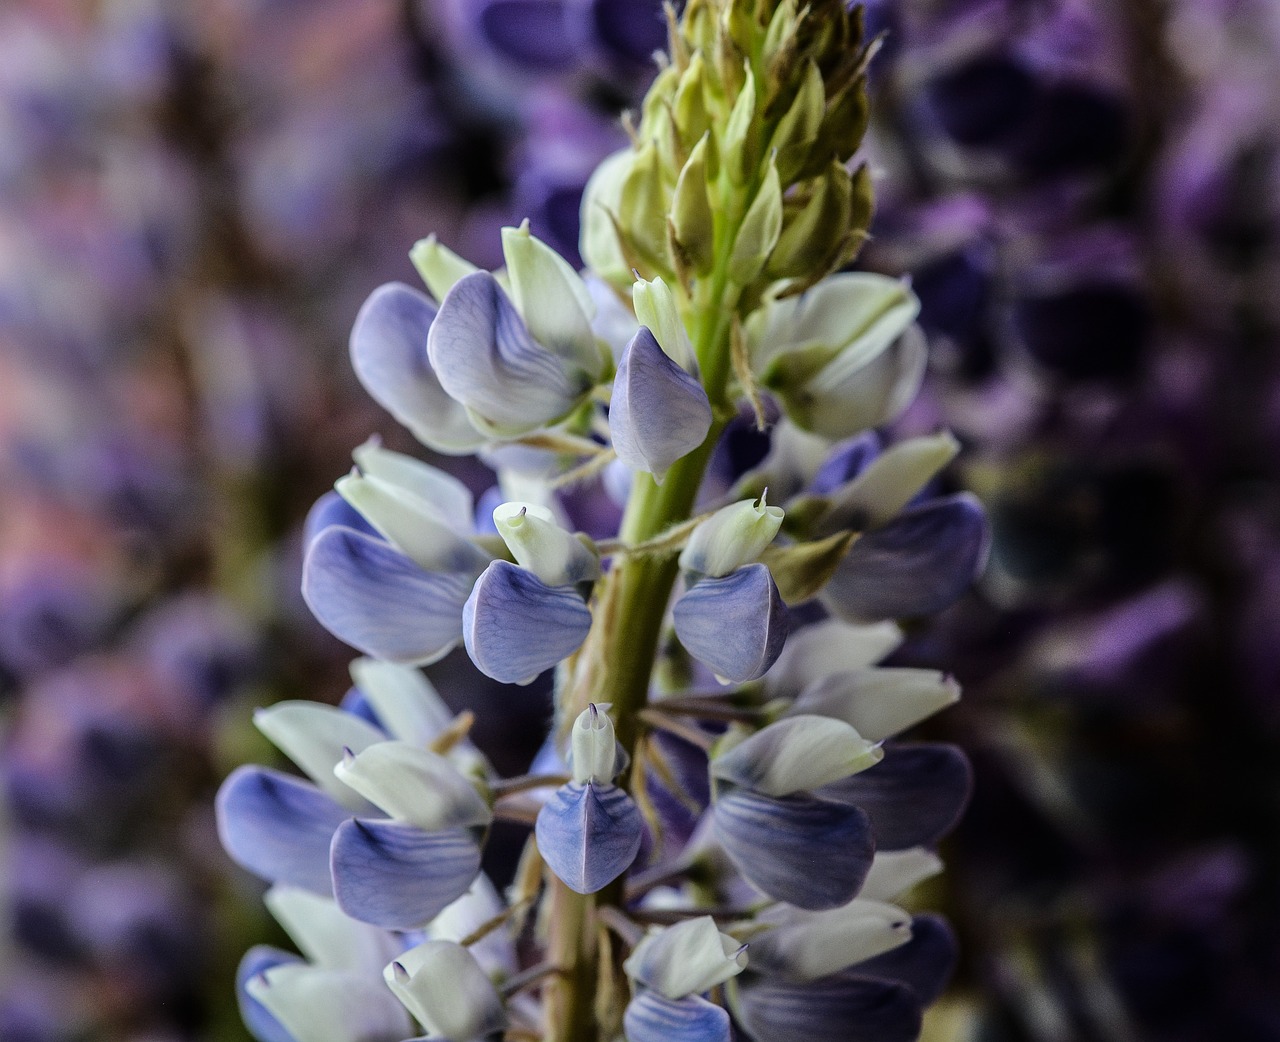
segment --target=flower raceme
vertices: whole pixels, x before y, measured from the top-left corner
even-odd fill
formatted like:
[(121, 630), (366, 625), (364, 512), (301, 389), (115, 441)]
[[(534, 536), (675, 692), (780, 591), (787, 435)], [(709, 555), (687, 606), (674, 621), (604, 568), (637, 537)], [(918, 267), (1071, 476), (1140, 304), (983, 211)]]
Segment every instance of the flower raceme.
[[(958, 698), (956, 682), (938, 672), (880, 665), (903, 639), (896, 620), (932, 614), (959, 596), (984, 564), (986, 521), (970, 496), (931, 496), (931, 484), (958, 448), (946, 432), (886, 444), (880, 433), (914, 397), (925, 359), (911, 288), (895, 279), (835, 273), (858, 249), (869, 212), (869, 180), (850, 166), (865, 123), (863, 76), (870, 52), (844, 3), (693, 0), (670, 23), (670, 50), (627, 149), (602, 165), (584, 201), (583, 274), (522, 227), (503, 230), (504, 270), (479, 271), (430, 237), (410, 253), (428, 292), (393, 283), (369, 296), (351, 334), (351, 360), (365, 389), (431, 451), (481, 456), (495, 483), (481, 498), (443, 470), (370, 441), (308, 519), (303, 594), (319, 621), (366, 656), (352, 667), (356, 687), (341, 708), (289, 702), (260, 713), (257, 724), (311, 780), (252, 766), (234, 772), (217, 799), (222, 842), (240, 865), (313, 903), (319, 918), (364, 939), (365, 960), (339, 966), (285, 920), (306, 958), (250, 952), (240, 983), (246, 1019), (261, 1042), (400, 1042), (412, 1021), (455, 1042), (507, 1032), (551, 1042), (727, 1042), (735, 1028), (752, 1039), (915, 1038), (923, 1008), (943, 990), (956, 953), (946, 923), (891, 903), (941, 866), (932, 850), (961, 815), (970, 786), (968, 762), (954, 746), (898, 740), (900, 734)], [(500, 779), (418, 670), (461, 645), (483, 675), (518, 686), (553, 670), (557, 718), (529, 775)], [(771, 453), (727, 494), (706, 476), (713, 451), (739, 416), (774, 422)], [(533, 828), (505, 904), (479, 871), (490, 825), (500, 818)], [(620, 470), (629, 477), (616, 535), (587, 537), (585, 515), (609, 516)]]

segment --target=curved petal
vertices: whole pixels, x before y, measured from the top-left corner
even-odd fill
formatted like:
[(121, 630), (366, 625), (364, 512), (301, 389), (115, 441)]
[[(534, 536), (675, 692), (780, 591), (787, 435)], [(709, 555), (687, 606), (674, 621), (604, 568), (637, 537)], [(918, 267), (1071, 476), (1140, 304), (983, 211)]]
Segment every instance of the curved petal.
[(905, 985), (887, 981), (836, 977), (805, 985), (758, 983), (742, 989), (736, 1011), (749, 1035), (760, 1042), (915, 1042), (921, 1031), (922, 1003), (915, 993)]
[(403, 947), (403, 943), (395, 934), (351, 918), (343, 913), (332, 899), (293, 887), (275, 885), (264, 895), (264, 902), (275, 919), (312, 964), (322, 968), (377, 974)]
[(725, 1009), (697, 996), (690, 996), (677, 1000), (671, 1000), (653, 991), (645, 989), (635, 996), (625, 1009), (623, 1025), (627, 1042), (730, 1042), (731, 1036), (729, 1017)]
[(880, 454), (882, 443), (878, 432), (871, 430), (834, 446), (809, 484), (809, 492), (814, 495), (829, 496), (838, 489), (860, 476)]
[(696, 658), (712, 669), (716, 675), (737, 683), (758, 679), (771, 667), (783, 649), (788, 631), (786, 608), (767, 566), (758, 562), (738, 569), (726, 577), (703, 579), (691, 588), (677, 601), (673, 613), (675, 631), (682, 645)]
[(462, 610), (475, 578), (469, 573), (435, 573), (424, 571), (407, 557), (385, 543), (346, 528), (328, 528), (312, 544), (304, 561), (303, 596), (316, 618), (336, 636), (368, 655), (403, 664), (425, 664), (441, 657), (455, 646), (462, 635)]
[(874, 668), (840, 673), (820, 679), (803, 690), (788, 713), (815, 714), (845, 721), (867, 740), (878, 742), (895, 735), (959, 700), (960, 686), (953, 678), (937, 671), (909, 668)]
[(630, 468), (651, 473), (660, 481), (672, 464), (702, 444), (710, 430), (712, 414), (708, 397), (702, 385), (665, 353), (650, 330), (642, 326), (626, 347), (615, 378), (609, 413), (611, 439), (619, 459)]
[(887, 744), (884, 758), (874, 769), (825, 786), (818, 792), (823, 797), (861, 808), (870, 817), (878, 849), (901, 850), (917, 846), (933, 846), (957, 824), (968, 802), (972, 788), (972, 769), (963, 751), (956, 746), (938, 743)]
[(453, 715), (428, 678), (418, 669), (370, 658), (360, 658), (351, 663), (350, 672), (358, 690), (367, 701), (378, 721), (385, 726), (391, 736), (400, 740), (426, 746), (451, 724)]
[(303, 543), (304, 547), (309, 547), (316, 537), (327, 528), (334, 526), (340, 526), (352, 529), (370, 537), (379, 538), (377, 530), (370, 524), (334, 490), (329, 490), (319, 497), (308, 513), (304, 523)]
[(470, 425), (464, 408), (444, 391), (428, 360), (427, 345), (428, 332), (437, 314), (437, 307), (425, 294), (397, 282), (378, 287), (368, 298), (358, 314), (350, 336), (350, 355), (357, 377), (368, 393), (423, 443), (443, 453), (460, 454), (472, 451), (486, 439)]
[(415, 825), (426, 831), (460, 827), (488, 825), (492, 817), (489, 806), (469, 779), (446, 757), (403, 741), (380, 741), (351, 756), (344, 756), (335, 769), (336, 777), (394, 819)]
[(553, 72), (573, 67), (579, 61), (573, 47), (563, 0), (490, 0), (477, 6), (478, 25), (488, 43), (505, 56), (535, 72)]
[(858, 964), (846, 972), (851, 975), (897, 981), (909, 986), (926, 1006), (935, 1001), (946, 989), (958, 959), (958, 945), (953, 930), (941, 916), (929, 914), (914, 916), (911, 926), (911, 939), (906, 944)]
[(257, 945), (250, 949), (240, 961), (236, 975), (236, 992), (241, 1019), (251, 1035), (259, 1042), (296, 1042), (292, 1035), (268, 1009), (248, 993), (247, 985), (250, 980), (277, 966), (291, 964), (301, 964), (303, 960), (296, 955), (265, 945)]
[(572, 587), (549, 587), (531, 572), (501, 559), (490, 564), (477, 581), (463, 609), (463, 638), (469, 655), (480, 671), (503, 683), (526, 683), (574, 652), (586, 638), (592, 619), (590, 610)]
[(428, 357), (443, 387), (495, 436), (514, 436), (543, 426), (567, 414), (590, 388), (590, 381), (585, 374), (536, 342), (510, 300), (490, 273), (479, 271), (460, 279), (445, 297), (428, 337)]
[(296, 1042), (400, 1042), (411, 1030), (409, 1018), (395, 998), (376, 977), (340, 970), (321, 969), (301, 964), (283, 964), (266, 970), (246, 982), (246, 992), (288, 1030)]
[(822, 594), (823, 603), (838, 616), (853, 621), (910, 617), (932, 614), (951, 604), (968, 588), (985, 564), (989, 543), (989, 529), (983, 508), (972, 495), (960, 494), (934, 500), (903, 513), (887, 525), (862, 535), (853, 545)]
[(869, 819), (860, 809), (804, 795), (775, 798), (739, 789), (715, 801), (713, 822), (716, 836), (736, 868), (752, 884), (768, 896), (813, 911), (840, 907), (854, 899), (870, 868), (875, 848)]
[(323, 790), (343, 805), (363, 813), (369, 811), (368, 804), (334, 775), (334, 769), (343, 760), (344, 750), (359, 752), (371, 745), (386, 742), (386, 735), (378, 728), (357, 716), (332, 706), (301, 700), (286, 700), (254, 712), (253, 721), (258, 730), (283, 752)]
[(703, 993), (739, 974), (749, 964), (745, 946), (733, 937), (721, 932), (710, 914), (663, 928), (651, 929), (639, 942), (622, 966), (628, 975), (644, 986), (672, 1000)]
[(480, 848), (469, 830), (460, 828), (429, 832), (402, 822), (350, 818), (333, 835), (331, 854), (334, 894), (341, 909), (353, 918), (390, 929), (407, 930), (423, 927), (453, 901), (467, 892), (480, 869)]
[(796, 715), (773, 723), (735, 745), (722, 755), (713, 756), (710, 767), (713, 777), (775, 797), (813, 789), (872, 767), (881, 760), (881, 751), (845, 722), (818, 715)]
[(633, 862), (639, 850), (644, 831), (642, 817), (633, 799), (621, 788), (612, 784), (571, 782), (558, 788), (539, 812), (535, 828), (538, 849), (546, 863), (567, 886), (581, 894), (595, 893), (621, 875)]
[(784, 906), (774, 906), (763, 913), (759, 920), (772, 926), (752, 939), (752, 970), (794, 982), (812, 981), (823, 978), (908, 943), (911, 937), (911, 916), (902, 909), (886, 903), (859, 898), (838, 909), (819, 912), (802, 911)]
[(224, 848), (236, 863), (263, 878), (324, 894), (330, 894), (329, 846), (336, 829), (351, 816), (348, 811), (314, 785), (273, 770), (256, 766), (243, 766), (235, 770), (221, 785), (215, 803), (218, 832)]
[(804, 626), (790, 634), (782, 653), (766, 679), (766, 689), (772, 697), (794, 697), (811, 684), (831, 674), (866, 668), (886, 657), (902, 644), (905, 635), (895, 623), (853, 624), (832, 618)]
[(404, 952), (383, 970), (385, 984), (428, 1030), (429, 1036), (471, 1041), (490, 1038), (506, 1026), (507, 1021), (502, 998), (472, 953), (457, 943), (441, 940), (428, 940)]

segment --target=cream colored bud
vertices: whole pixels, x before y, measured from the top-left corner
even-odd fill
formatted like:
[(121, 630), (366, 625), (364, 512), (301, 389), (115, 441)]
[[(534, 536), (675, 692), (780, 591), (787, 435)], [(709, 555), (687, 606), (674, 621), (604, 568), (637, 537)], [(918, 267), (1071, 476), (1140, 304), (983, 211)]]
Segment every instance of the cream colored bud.
[(633, 289), (633, 301), (636, 317), (640, 325), (648, 327), (665, 353), (688, 373), (695, 373), (698, 369), (692, 346), (679, 311), (674, 294), (666, 282), (659, 277), (650, 281), (638, 280)]
[(783, 219), (783, 202), (780, 181), (776, 165), (771, 161), (763, 183), (745, 216), (730, 257), (729, 266), (730, 277), (741, 286), (749, 283), (763, 270), (780, 236)]
[(756, 561), (778, 533), (784, 516), (782, 508), (766, 504), (766, 494), (756, 500), (743, 500), (723, 508), (696, 527), (679, 559), (679, 565), (685, 572), (707, 577), (724, 577), (743, 565)]

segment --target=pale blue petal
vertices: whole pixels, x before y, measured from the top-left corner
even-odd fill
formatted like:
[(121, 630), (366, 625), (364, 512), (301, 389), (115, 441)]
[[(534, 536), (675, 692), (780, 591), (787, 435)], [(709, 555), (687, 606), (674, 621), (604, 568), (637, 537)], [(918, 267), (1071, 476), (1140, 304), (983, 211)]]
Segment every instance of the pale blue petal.
[(501, 559), (490, 564), (477, 581), (463, 609), (463, 635), (467, 651), (479, 670), (504, 684), (528, 682), (575, 651), (585, 639), (592, 622), (591, 611), (572, 587), (549, 587), (528, 571)]
[(851, 967), (842, 976), (868, 977), (901, 982), (909, 986), (926, 1007), (941, 996), (948, 986), (958, 958), (958, 945), (954, 932), (942, 916), (928, 914), (913, 917), (911, 940), (897, 948)]
[(250, 949), (240, 961), (236, 976), (236, 992), (241, 1018), (249, 1032), (259, 1042), (295, 1042), (294, 1038), (282, 1024), (259, 1002), (247, 993), (245, 986), (249, 980), (278, 965), (303, 962), (298, 955), (264, 945), (258, 945)]
[(803, 795), (775, 798), (745, 790), (736, 790), (716, 800), (713, 810), (715, 834), (735, 867), (751, 884), (769, 896), (810, 911), (841, 907), (855, 897), (870, 869), (875, 850), (869, 818), (858, 808)]
[(428, 333), (437, 314), (436, 306), (427, 295), (400, 283), (389, 283), (375, 290), (360, 309), (350, 337), (350, 356), (357, 376), (367, 393), (426, 444), (446, 453), (468, 453), (485, 440), (469, 423), (464, 408), (444, 391), (429, 362), (427, 348)]
[(841, 486), (859, 476), (881, 452), (881, 440), (876, 431), (869, 431), (840, 443), (834, 447), (815, 475), (809, 486), (809, 492), (815, 495), (827, 496)]
[(968, 802), (972, 788), (972, 769), (964, 752), (954, 745), (935, 743), (886, 744), (883, 761), (869, 770), (823, 787), (817, 794), (861, 809), (870, 817), (878, 849), (893, 851), (919, 846), (932, 847), (957, 824)]
[(321, 532), (330, 527), (339, 526), (350, 528), (371, 537), (380, 538), (376, 530), (334, 490), (329, 490), (320, 497), (309, 511), (304, 523), (303, 544), (307, 548)]
[(672, 464), (702, 444), (710, 430), (712, 414), (708, 397), (702, 385), (664, 352), (649, 329), (642, 326), (627, 346), (615, 378), (609, 412), (609, 423), (612, 442), (619, 459), (630, 468), (651, 473), (660, 479)]
[(366, 654), (401, 664), (425, 664), (444, 656), (462, 637), (462, 607), (470, 593), (474, 575), (464, 572), (430, 573), (384, 542), (338, 526), (323, 531), (312, 544), (304, 561), (303, 596), (316, 618), (336, 636)]
[(916, 1042), (922, 1027), (922, 1003), (912, 989), (900, 983), (872, 979), (837, 976), (810, 984), (798, 985), (759, 982), (742, 988), (736, 1011), (746, 1032), (758, 1042)]
[(989, 529), (983, 509), (972, 495), (960, 494), (934, 500), (904, 512), (885, 526), (862, 535), (855, 543), (824, 590), (822, 599), (833, 613), (849, 621), (911, 617), (932, 614), (954, 602), (970, 585), (985, 565), (989, 544)]
[(221, 785), (215, 803), (218, 831), (223, 846), (236, 863), (268, 881), (293, 885), (325, 895), (330, 894), (329, 847), (335, 830), (350, 817), (350, 812), (312, 784), (271, 769), (251, 765), (238, 768)]
[(672, 1000), (645, 988), (628, 1003), (624, 1016), (624, 1030), (627, 1042), (730, 1042), (731, 1036), (729, 1017), (724, 1009), (698, 996), (690, 996), (677, 1000)]
[(786, 609), (767, 566), (758, 562), (738, 569), (725, 577), (703, 579), (687, 591), (676, 604), (673, 612), (675, 631), (681, 643), (693, 656), (713, 670), (716, 675), (736, 683), (758, 679), (769, 669), (782, 651), (788, 630)]
[(479, 872), (481, 850), (470, 830), (459, 828), (428, 832), (403, 822), (350, 818), (333, 835), (331, 857), (334, 894), (341, 910), (356, 919), (389, 929), (404, 930), (422, 928), (452, 902), (466, 893)]
[(430, 362), (443, 387), (490, 428), (489, 433), (506, 436), (522, 433), (557, 420), (574, 407), (591, 386), (586, 376), (534, 340), (510, 300), (491, 274), (479, 270), (460, 279), (445, 297), (427, 340)]
[(546, 863), (565, 884), (578, 893), (595, 893), (618, 877), (632, 864), (639, 850), (644, 831), (642, 817), (633, 799), (621, 788), (612, 784), (571, 782), (557, 789), (538, 814), (535, 831), (539, 851)]

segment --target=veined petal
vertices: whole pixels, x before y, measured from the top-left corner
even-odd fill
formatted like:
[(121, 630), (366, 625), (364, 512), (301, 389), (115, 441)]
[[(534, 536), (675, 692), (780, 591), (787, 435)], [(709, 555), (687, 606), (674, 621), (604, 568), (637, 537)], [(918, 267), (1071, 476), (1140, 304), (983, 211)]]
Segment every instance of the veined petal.
[(384, 977), (387, 987), (428, 1030), (429, 1034), (460, 1042), (486, 1039), (506, 1026), (507, 1020), (501, 997), (474, 957), (465, 947), (449, 941), (428, 940), (405, 952), (385, 968)]
[(588, 375), (536, 342), (510, 300), (490, 273), (478, 271), (459, 280), (446, 297), (428, 335), (428, 355), (442, 386), (496, 437), (514, 436), (547, 425), (568, 413), (591, 387)]
[(237, 864), (263, 878), (324, 894), (331, 893), (328, 852), (334, 832), (351, 814), (316, 786), (273, 770), (256, 766), (243, 766), (233, 771), (220, 787), (215, 803), (218, 831), (223, 847)]
[(462, 610), (474, 581), (473, 573), (433, 573), (425, 571), (403, 554), (383, 542), (344, 528), (329, 528), (314, 540), (304, 561), (303, 597), (319, 621), (336, 636), (367, 654), (403, 664), (424, 664), (438, 659), (454, 647), (462, 635)]
[(880, 761), (882, 752), (847, 723), (827, 717), (798, 715), (779, 720), (735, 745), (724, 754), (712, 756), (710, 768), (713, 777), (775, 797), (784, 796), (803, 790), (810, 790), (867, 769)]
[(344, 748), (358, 752), (370, 745), (386, 741), (386, 736), (371, 724), (337, 708), (319, 703), (299, 700), (287, 700), (256, 711), (253, 716), (254, 725), (322, 789), (343, 805), (362, 812), (367, 810), (367, 802), (334, 776), (334, 767), (342, 761)]
[(702, 444), (710, 430), (712, 413), (706, 392), (700, 383), (663, 352), (652, 332), (642, 325), (626, 347), (615, 378), (609, 413), (610, 435), (619, 459), (631, 469), (651, 473), (659, 481), (675, 462)]
[(485, 438), (471, 426), (464, 408), (444, 391), (429, 362), (427, 348), (428, 333), (438, 312), (436, 306), (426, 295), (398, 282), (379, 287), (366, 301), (358, 315), (350, 337), (350, 356), (357, 376), (368, 393), (425, 444), (447, 454), (471, 453)]
[(943, 917), (931, 914), (914, 916), (911, 925), (911, 938), (907, 943), (852, 967), (849, 972), (856, 975), (900, 982), (909, 986), (926, 1006), (938, 999), (946, 989), (955, 967), (958, 956), (958, 945), (953, 931)]
[(845, 721), (869, 741), (878, 742), (898, 734), (959, 700), (960, 686), (953, 678), (936, 671), (910, 668), (873, 668), (834, 674), (816, 681), (803, 690), (788, 713), (816, 714)]
[(739, 683), (760, 678), (781, 654), (787, 635), (786, 609), (766, 564), (757, 563), (741, 567), (726, 577), (703, 579), (686, 591), (676, 604), (673, 613), (675, 631), (685, 649), (721, 677)]
[(276, 885), (267, 892), (263, 900), (273, 916), (311, 963), (321, 968), (361, 972), (366, 974), (377, 973), (403, 947), (399, 939), (385, 930), (355, 920), (342, 913), (333, 900), (298, 888)]
[(576, 892), (584, 894), (594, 893), (610, 883), (630, 867), (639, 850), (644, 831), (643, 821), (636, 803), (623, 789), (612, 784), (570, 782), (556, 790), (537, 815), (535, 833), (539, 851), (546, 863), (564, 883)]
[(355, 919), (390, 929), (405, 930), (421, 928), (469, 889), (480, 868), (480, 848), (470, 830), (460, 828), (426, 832), (408, 823), (365, 819), (349, 819), (334, 833), (331, 852), (334, 893), (340, 908)]
[(781, 654), (765, 680), (766, 689), (771, 696), (793, 697), (815, 682), (831, 674), (857, 670), (873, 665), (897, 649), (903, 641), (903, 633), (895, 623), (853, 624), (837, 619), (828, 619), (804, 627), (790, 634)]
[(505, 683), (528, 682), (575, 651), (584, 641), (592, 623), (591, 611), (572, 587), (550, 587), (540, 581), (532, 572), (501, 560), (493, 562), (481, 575), (463, 609), (463, 634), (467, 651), (478, 668), (488, 676)]
[(701, 994), (739, 974), (749, 964), (745, 946), (718, 929), (714, 919), (708, 915), (664, 928), (651, 929), (639, 943), (624, 964), (624, 970), (639, 983), (672, 1000)]
[(487, 825), (492, 817), (490, 809), (473, 784), (445, 757), (406, 742), (382, 741), (340, 761), (334, 769), (337, 778), (396, 820), (406, 822), (429, 832), (449, 828)]
[(259, 1042), (297, 1042), (285, 1027), (278, 1021), (265, 1006), (249, 995), (246, 986), (250, 980), (277, 966), (303, 963), (299, 956), (265, 945), (258, 945), (250, 949), (240, 961), (236, 976), (236, 992), (241, 1018), (249, 1032)]
[(450, 725), (453, 716), (427, 677), (418, 669), (369, 658), (361, 658), (352, 662), (350, 670), (353, 681), (392, 736), (403, 741), (426, 746)]
[(916, 1042), (922, 1026), (922, 1003), (909, 987), (897, 983), (866, 978), (848, 979), (840, 976), (809, 984), (786, 984), (762, 981), (743, 988), (735, 1011), (748, 1034), (759, 1042)]
[(433, 505), (416, 494), (382, 478), (354, 471), (335, 482), (335, 490), (349, 503), (389, 542), (425, 570), (439, 572), (479, 571), (486, 565), (490, 557), (467, 539), (460, 536)]
[(694, 994), (674, 1001), (654, 991), (642, 990), (629, 1003), (624, 1014), (623, 1026), (627, 1042), (731, 1042), (731, 1031), (728, 1013), (722, 1008)]
[(428, 504), (437, 519), (448, 526), (460, 537), (471, 535), (474, 515), (474, 498), (469, 488), (460, 480), (449, 473), (408, 455), (383, 448), (378, 437), (372, 437), (352, 451), (353, 459), (363, 474), (383, 481), (413, 495)]
[(891, 901), (921, 882), (938, 874), (943, 870), (943, 863), (936, 854), (921, 847), (896, 851), (877, 850), (871, 869), (859, 893), (859, 898), (882, 901)]
[(966, 590), (984, 566), (989, 544), (989, 531), (985, 515), (978, 501), (967, 493), (940, 498), (900, 514), (893, 522), (858, 538), (821, 595), (824, 604), (837, 615), (850, 621), (911, 617), (935, 613), (950, 604)]
[(910, 914), (895, 906), (863, 899), (856, 899), (846, 905), (830, 911), (808, 912), (780, 905), (768, 910), (761, 919), (774, 925), (752, 938), (753, 970), (794, 982), (806, 982), (822, 978), (906, 944), (912, 938)]
[(841, 907), (855, 897), (869, 870), (875, 848), (869, 819), (860, 809), (808, 796), (770, 797), (747, 790), (736, 790), (716, 800), (713, 811), (714, 832), (735, 867), (750, 883), (770, 897), (807, 909), (818, 910)]
[(933, 846), (957, 824), (968, 802), (972, 788), (972, 770), (965, 754), (956, 746), (938, 743), (887, 744), (883, 761), (873, 770), (823, 787), (818, 795), (861, 808), (871, 820), (877, 847), (884, 850), (900, 850), (917, 846)]
[(412, 1029), (404, 1009), (376, 978), (348, 971), (322, 969), (300, 964), (283, 964), (266, 970), (246, 982), (246, 992), (286, 1028), (296, 1042), (400, 1042)]

